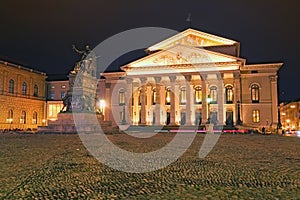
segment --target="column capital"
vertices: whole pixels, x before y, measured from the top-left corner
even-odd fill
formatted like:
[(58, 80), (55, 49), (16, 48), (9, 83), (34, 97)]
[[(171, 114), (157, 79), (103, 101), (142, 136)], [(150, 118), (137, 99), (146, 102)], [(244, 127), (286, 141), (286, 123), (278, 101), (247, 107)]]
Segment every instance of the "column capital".
[(218, 73), (217, 75), (217, 79), (220, 80), (222, 80), (224, 77), (224, 73)]
[(238, 72), (234, 72), (233, 75), (234, 79), (239, 79), (240, 77), (240, 73)]
[(154, 77), (156, 83), (160, 83), (161, 79), (161, 77)]
[(105, 87), (108, 88), (110, 88), (111, 84), (112, 83), (105, 83)]
[(175, 82), (175, 81), (177, 77), (175, 76), (169, 76), (169, 78), (171, 82)]
[(133, 81), (133, 79), (131, 78), (126, 78), (126, 80), (127, 84), (131, 84)]
[(272, 82), (276, 82), (278, 78), (278, 76), (276, 75), (273, 75), (269, 76), (270, 81)]
[(186, 81), (190, 81), (191, 79), (191, 75), (184, 75), (184, 76), (186, 80)]
[(140, 80), (142, 84), (145, 84), (147, 80), (147, 78), (145, 77), (141, 77)]
[(201, 74), (200, 76), (202, 81), (205, 81), (207, 78), (207, 74)]

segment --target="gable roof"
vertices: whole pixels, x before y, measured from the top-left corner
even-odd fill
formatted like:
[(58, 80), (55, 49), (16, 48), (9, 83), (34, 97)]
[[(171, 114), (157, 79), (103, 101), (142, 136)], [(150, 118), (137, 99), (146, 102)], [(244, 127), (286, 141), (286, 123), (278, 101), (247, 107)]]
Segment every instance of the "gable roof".
[(121, 68), (136, 68), (140, 67), (161, 66), (171, 65), (190, 64), (195, 64), (216, 63), (235, 62), (240, 61), (244, 61), (244, 59), (228, 55), (223, 54), (216, 52), (184, 45), (178, 44), (168, 48), (149, 55), (143, 58), (139, 59), (124, 66)]
[(199, 47), (218, 46), (229, 45), (240, 44), (237, 42), (232, 40), (206, 33), (196, 30), (190, 28), (173, 36), (169, 38), (151, 46), (146, 49), (147, 52), (150, 52), (162, 50), (166, 49), (177, 44), (180, 44), (188, 46)]

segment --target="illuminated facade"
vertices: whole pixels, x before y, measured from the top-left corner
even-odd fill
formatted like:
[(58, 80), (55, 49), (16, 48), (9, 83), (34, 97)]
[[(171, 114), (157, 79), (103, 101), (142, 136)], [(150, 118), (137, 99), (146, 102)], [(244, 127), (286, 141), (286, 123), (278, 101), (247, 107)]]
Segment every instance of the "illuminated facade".
[(11, 63), (3, 61), (0, 61), (0, 121), (0, 130), (11, 129), (20, 129), (24, 130), (31, 129), (35, 129), (39, 126), (44, 125), (46, 117), (45, 104), (45, 84), (46, 74)]
[(298, 130), (300, 130), (300, 101), (298, 100), (299, 101), (295, 101), (288, 103), (281, 103), (280, 106), (280, 118), (281, 124), (283, 129), (287, 131)]
[(220, 125), (234, 125), (241, 124), (248, 127), (262, 127), (277, 128), (278, 118), (277, 72), (284, 63), (254, 64), (246, 64), (246, 59), (240, 57), (240, 44), (235, 41), (191, 29), (188, 29), (182, 32), (156, 44), (146, 49), (148, 55), (142, 58), (121, 67), (122, 72), (106, 72), (101, 75), (105, 77), (105, 97), (106, 105), (104, 113), (105, 120), (119, 124), (142, 125), (199, 125), (209, 122)]
[(57, 80), (55, 80), (51, 79), (47, 81), (47, 120), (52, 120), (52, 121), (57, 119), (57, 114), (62, 110), (63, 106), (63, 100), (62, 100), (65, 96), (66, 95), (69, 88), (69, 83), (67, 79), (67, 77)]

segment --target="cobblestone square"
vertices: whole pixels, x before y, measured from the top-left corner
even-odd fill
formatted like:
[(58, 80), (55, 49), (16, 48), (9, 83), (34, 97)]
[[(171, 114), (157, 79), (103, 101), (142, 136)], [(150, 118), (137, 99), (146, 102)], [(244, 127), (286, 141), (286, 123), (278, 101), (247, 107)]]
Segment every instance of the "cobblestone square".
[[(295, 137), (285, 137), (277, 135), (222, 135), (213, 150), (203, 160), (197, 156), (205, 135), (199, 133), (187, 152), (174, 163), (160, 170), (141, 174), (135, 173), (125, 173), (109, 168), (90, 155), (83, 145), (78, 135), (8, 134), (0, 134), (0, 199), (300, 199), (300, 139)], [(161, 133), (149, 139), (137, 139), (121, 134), (108, 136), (113, 143), (129, 151), (140, 152), (147, 152), (160, 148), (172, 140), (175, 134)]]

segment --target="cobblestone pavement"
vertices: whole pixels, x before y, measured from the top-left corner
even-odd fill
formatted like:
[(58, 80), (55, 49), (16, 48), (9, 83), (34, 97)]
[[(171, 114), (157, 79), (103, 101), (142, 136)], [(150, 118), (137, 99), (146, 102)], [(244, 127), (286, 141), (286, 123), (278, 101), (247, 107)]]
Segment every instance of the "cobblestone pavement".
[[(215, 147), (205, 159), (200, 160), (197, 155), (205, 135), (197, 135), (192, 145), (185, 154), (174, 163), (163, 169), (143, 174), (127, 173), (114, 170), (102, 164), (91, 156), (84, 147), (77, 135), (36, 135), (0, 134), (0, 199), (300, 199), (300, 138), (266, 135), (222, 135)], [(110, 140), (125, 149), (137, 152), (145, 152), (157, 149), (170, 141), (174, 135), (165, 133), (156, 135), (151, 139), (136, 139), (122, 135), (109, 135)]]

